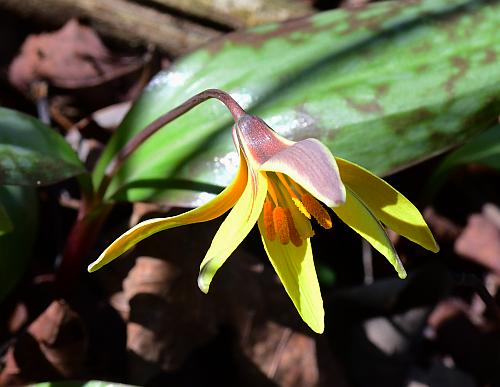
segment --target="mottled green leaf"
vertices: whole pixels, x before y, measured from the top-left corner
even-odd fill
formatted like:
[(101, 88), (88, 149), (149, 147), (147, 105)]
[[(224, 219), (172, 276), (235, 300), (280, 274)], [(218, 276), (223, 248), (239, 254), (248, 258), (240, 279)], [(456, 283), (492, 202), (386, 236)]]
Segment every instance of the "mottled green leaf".
[(19, 280), (25, 271), (31, 255), (37, 227), (37, 199), (35, 189), (31, 187), (9, 186), (0, 186), (0, 200), (12, 224), (12, 229), (10, 232), (0, 236), (0, 302), (10, 292)]
[[(167, 71), (156, 76), (126, 118), (108, 145), (95, 171), (94, 182), (100, 182), (105, 167), (115, 153), (150, 121), (204, 89), (219, 88), (229, 92), (246, 108), (259, 115), (281, 134), (293, 140), (316, 136), (337, 155), (360, 164), (379, 174), (386, 174), (446, 150), (491, 125), (500, 106), (500, 2), (472, 0), (416, 0), (375, 3), (360, 10), (335, 10), (285, 24), (265, 25), (247, 32), (231, 34), (179, 60)], [(178, 189), (206, 189), (226, 185), (236, 169), (238, 157), (233, 148), (230, 134), (231, 116), (218, 101), (208, 101), (166, 127), (143, 145), (124, 165), (109, 187), (106, 198), (128, 200), (160, 199)], [(195, 196), (200, 201), (206, 200), (207, 195)], [(199, 204), (193, 201), (178, 204)]]
[(429, 184), (429, 191), (432, 193), (437, 191), (444, 182), (448, 174), (456, 167), (469, 163), (475, 163), (484, 165), (493, 168), (500, 169), (500, 125), (497, 125), (492, 128), (474, 137), (468, 142), (448, 155), (441, 163), (431, 177)]
[(11, 185), (42, 185), (51, 184), (85, 172), (85, 168), (69, 145), (59, 134), (35, 118), (16, 111), (0, 107), (0, 184)]

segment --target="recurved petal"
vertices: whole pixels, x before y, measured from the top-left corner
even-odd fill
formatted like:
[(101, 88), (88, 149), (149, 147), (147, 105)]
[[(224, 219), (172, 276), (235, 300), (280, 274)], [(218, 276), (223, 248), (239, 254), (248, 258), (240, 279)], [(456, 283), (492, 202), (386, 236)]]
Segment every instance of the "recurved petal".
[(142, 222), (138, 224), (123, 234), (118, 238), (100, 255), (98, 259), (89, 265), (88, 270), (90, 272), (96, 271), (122, 254), (147, 237), (160, 231), (188, 224), (202, 222), (211, 220), (220, 216), (229, 210), (235, 204), (242, 194), (247, 183), (248, 177), (248, 167), (242, 154), (241, 154), (239, 170), (234, 180), (217, 196), (209, 202), (199, 207), (176, 216), (171, 217), (150, 219)]
[(408, 199), (386, 182), (360, 166), (343, 159), (337, 158), (341, 178), (346, 185), (355, 192), (358, 197), (369, 207), (371, 212), (382, 222), (388, 227), (401, 235), (431, 251), (435, 252), (439, 251), (439, 247), (435, 241), (433, 236), (421, 214), (418, 210)]
[(244, 191), (241, 197), (226, 218), (217, 232), (207, 253), (200, 266), (200, 271), (198, 279), (198, 286), (204, 293), (208, 292), (210, 284), (214, 275), (232, 253), (248, 234), (256, 223), (263, 207), (267, 192), (267, 178), (264, 173), (258, 172), (249, 174), (248, 182)]
[(259, 228), (264, 246), (269, 259), (280, 279), (285, 289), (303, 320), (307, 323), (312, 330), (321, 334), (324, 330), (324, 316), (323, 303), (314, 263), (310, 240), (308, 237), (301, 246), (297, 247), (290, 243), (284, 245), (277, 241), (272, 241), (267, 238), (262, 218), (259, 218)]
[(337, 165), (335, 159), (329, 150), (320, 141), (311, 138), (296, 143), (282, 150), (271, 157), (271, 158), (261, 165), (260, 170), (278, 172), (286, 174), (311, 194), (324, 203), (329, 207), (335, 207), (345, 202), (345, 188), (340, 177)]
[(365, 239), (378, 251), (386, 257), (396, 270), (400, 278), (405, 278), (407, 274), (396, 252), (383, 227), (364, 202), (351, 190), (349, 186), (346, 186), (346, 201), (344, 205), (332, 209), (337, 214), (340, 219), (358, 233)]

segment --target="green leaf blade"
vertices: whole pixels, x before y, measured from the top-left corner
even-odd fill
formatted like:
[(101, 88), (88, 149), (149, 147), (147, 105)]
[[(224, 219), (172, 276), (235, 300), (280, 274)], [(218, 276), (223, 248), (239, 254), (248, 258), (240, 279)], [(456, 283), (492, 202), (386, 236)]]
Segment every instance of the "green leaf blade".
[[(378, 174), (387, 174), (446, 150), (488, 127), (496, 120), (496, 113), (500, 108), (500, 66), (495, 58), (500, 55), (500, 40), (497, 33), (500, 27), (500, 5), (496, 2), (465, 0), (421, 0), (423, 1), (375, 3), (358, 11), (337, 10), (281, 25), (277, 24), (227, 36), (185, 57), (155, 78), (129, 114), (105, 151), (93, 176), (95, 184), (101, 180), (105, 167), (120, 147), (149, 122), (196, 93), (209, 88), (219, 88), (229, 92), (243, 107), (260, 116), (279, 133), (293, 140), (314, 137), (326, 144), (334, 154), (360, 164)], [(210, 100), (169, 125), (144, 144), (125, 164), (106, 192), (108, 199), (135, 200), (160, 200), (166, 197), (175, 203), (179, 181), (226, 186), (236, 169), (237, 158), (230, 136), (231, 117), (219, 102)], [(190, 203), (179, 203), (188, 205), (200, 200), (200, 195), (194, 195)], [(152, 181), (164, 181), (162, 187), (151, 185)]]
[(85, 172), (85, 168), (75, 153), (62, 137), (52, 129), (46, 126), (38, 120), (32, 117), (16, 111), (0, 107), (0, 185), (18, 185), (33, 186), (48, 185)]

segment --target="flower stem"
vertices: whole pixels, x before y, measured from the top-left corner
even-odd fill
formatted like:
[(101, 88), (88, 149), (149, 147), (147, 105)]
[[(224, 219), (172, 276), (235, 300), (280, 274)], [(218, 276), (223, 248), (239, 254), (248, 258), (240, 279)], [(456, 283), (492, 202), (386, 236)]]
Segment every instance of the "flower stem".
[(236, 123), (241, 116), (247, 114), (240, 105), (226, 92), (216, 89), (208, 89), (195, 95), (180, 105), (161, 116), (148, 125), (125, 145), (114, 157), (107, 166), (106, 170), (97, 192), (97, 197), (102, 198), (111, 180), (128, 157), (141, 145), (150, 137), (164, 126), (206, 100), (213, 98), (217, 99), (224, 103), (231, 113)]
[(63, 254), (63, 258), (56, 277), (56, 283), (57, 291), (62, 295), (69, 295), (85, 262), (86, 257), (94, 243), (112, 207), (112, 203), (104, 203), (103, 198), (110, 181), (128, 157), (142, 144), (150, 137), (164, 126), (201, 103), (214, 97), (224, 103), (231, 113), (236, 123), (241, 116), (246, 114), (239, 104), (227, 93), (216, 89), (208, 89), (192, 97), (188, 100), (160, 117), (148, 125), (125, 145), (114, 157), (107, 166), (104, 176), (95, 195), (93, 191), (92, 184), (88, 176), (82, 176), (79, 180), (82, 193), (82, 203), (75, 223), (70, 232)]

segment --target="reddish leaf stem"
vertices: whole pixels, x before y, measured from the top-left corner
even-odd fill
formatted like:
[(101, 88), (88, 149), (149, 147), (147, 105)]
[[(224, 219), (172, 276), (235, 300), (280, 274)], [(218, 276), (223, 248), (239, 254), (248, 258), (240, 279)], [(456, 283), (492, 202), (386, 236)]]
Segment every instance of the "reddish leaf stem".
[(74, 288), (78, 283), (78, 278), (87, 263), (87, 257), (93, 246), (112, 207), (110, 204), (106, 205), (101, 204), (100, 207), (89, 208), (84, 205), (81, 206), (75, 223), (69, 233), (63, 252), (63, 257), (56, 275), (56, 292), (59, 297), (68, 297)]

